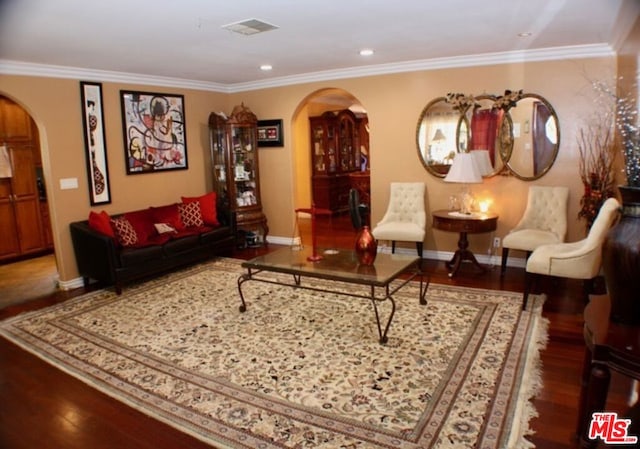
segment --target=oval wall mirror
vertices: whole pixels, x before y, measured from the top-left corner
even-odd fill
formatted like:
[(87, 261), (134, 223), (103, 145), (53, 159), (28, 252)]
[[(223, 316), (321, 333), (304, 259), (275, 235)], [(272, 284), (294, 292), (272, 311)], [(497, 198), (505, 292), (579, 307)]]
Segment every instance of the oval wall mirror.
[(444, 177), (448, 172), (451, 164), (456, 153), (465, 149), (468, 141), (467, 127), (464, 118), (454, 106), (447, 102), (445, 97), (440, 97), (431, 101), (423, 110), (418, 121), (416, 133), (416, 142), (419, 158), (424, 167), (432, 174), (439, 177)]
[(510, 153), (511, 136), (510, 117), (503, 109), (496, 108), (494, 104), (497, 97), (490, 95), (482, 95), (475, 98), (475, 104), (464, 112), (465, 118), (470, 127), (468, 134), (470, 138), (467, 151), (487, 151), (484, 159), (488, 161), (483, 170), (483, 176), (487, 177), (495, 175), (504, 169), (503, 155)]
[(508, 170), (520, 179), (528, 181), (538, 179), (550, 170), (557, 156), (560, 142), (560, 130), (557, 116), (551, 104), (538, 94), (526, 93), (507, 111), (511, 121), (511, 128), (512, 144), (510, 150), (502, 155)]
[(558, 118), (551, 104), (538, 94), (505, 91), (505, 95), (498, 97), (486, 94), (475, 97), (462, 94), (452, 94), (434, 99), (423, 110), (417, 123), (416, 144), (421, 163), (432, 174), (439, 177), (446, 177), (456, 152), (477, 151), (486, 152), (479, 159), (485, 161), (483, 176), (489, 177), (506, 171), (525, 181), (538, 179), (550, 170), (557, 156), (560, 142), (560, 135)]

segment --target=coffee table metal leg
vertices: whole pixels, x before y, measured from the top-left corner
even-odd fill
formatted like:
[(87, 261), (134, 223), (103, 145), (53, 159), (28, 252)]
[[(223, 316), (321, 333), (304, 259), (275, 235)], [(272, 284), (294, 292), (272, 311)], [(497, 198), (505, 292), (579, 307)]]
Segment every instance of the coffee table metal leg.
[(243, 314), (246, 310), (246, 305), (244, 297), (242, 290), (242, 284), (246, 281), (250, 280), (251, 278), (251, 270), (248, 271), (248, 272), (240, 276), (237, 281), (238, 288), (239, 294), (241, 300), (241, 304), (239, 307), (239, 311)]
[[(377, 299), (375, 296), (375, 287), (372, 286), (370, 295), (376, 317), (376, 321), (380, 338), (380, 344), (386, 344), (388, 340), (387, 333), (394, 315), (396, 307), (395, 302), (391, 295), (389, 293), (389, 289), (387, 285), (386, 290), (385, 298), (381, 299)], [(388, 319), (385, 327), (383, 332), (381, 325), (380, 318), (377, 306), (377, 302), (387, 300), (387, 299), (391, 302), (392, 308)]]
[(428, 290), (430, 279), (428, 279), (425, 285), (424, 279), (424, 275), (421, 271), (419, 275), (420, 277), (420, 292), (419, 301), (421, 305), (425, 305), (427, 304), (426, 295), (427, 290)]

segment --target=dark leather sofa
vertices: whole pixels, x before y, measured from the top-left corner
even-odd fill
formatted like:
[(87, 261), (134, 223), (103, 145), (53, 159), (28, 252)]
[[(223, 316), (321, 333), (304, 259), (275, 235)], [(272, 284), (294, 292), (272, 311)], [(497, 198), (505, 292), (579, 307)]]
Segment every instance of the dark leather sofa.
[[(217, 255), (230, 256), (236, 244), (236, 228), (233, 214), (229, 210), (218, 207), (217, 214), (219, 224), (185, 227), (169, 236), (154, 241), (151, 237), (144, 245), (130, 246), (122, 246), (115, 238), (97, 230), (86, 220), (70, 223), (70, 229), (78, 271), (83, 279), (84, 285), (88, 286), (92, 279), (106, 285), (114, 285), (116, 293), (120, 294), (125, 283), (159, 274), (183, 266), (204, 260)], [(125, 217), (127, 214), (119, 214), (109, 218)]]

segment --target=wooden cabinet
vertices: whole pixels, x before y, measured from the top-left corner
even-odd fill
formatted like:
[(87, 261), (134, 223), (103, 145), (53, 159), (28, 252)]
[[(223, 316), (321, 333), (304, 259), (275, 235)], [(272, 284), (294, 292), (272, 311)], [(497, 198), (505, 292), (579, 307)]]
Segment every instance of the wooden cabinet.
[(320, 116), (310, 118), (310, 129), (312, 160), (312, 193), (314, 205), (318, 208), (331, 210), (333, 212), (340, 212), (348, 210), (348, 193), (351, 186), (349, 174), (360, 171), (362, 166), (361, 144), (368, 148), (368, 137), (365, 145), (362, 139), (362, 129), (366, 123), (366, 117), (358, 117), (349, 110), (326, 112)]
[(0, 178), (0, 221), (3, 232), (3, 237), (0, 241), (0, 259), (14, 258), (31, 253), (42, 251), (47, 248), (44, 237), (33, 157), (33, 153), (30, 148), (20, 147), (13, 145), (7, 145), (13, 168), (13, 176), (9, 178)]
[(34, 136), (31, 117), (21, 106), (6, 98), (0, 96), (0, 142), (31, 142)]
[(257, 117), (244, 105), (236, 106), (228, 118), (222, 114), (211, 113), (209, 119), (211, 156), (214, 187), (219, 196), (230, 208), (234, 212), (239, 233), (238, 242), (240, 246), (256, 246), (266, 244), (268, 229), (267, 219), (262, 211), (260, 189), (258, 150), (257, 145)]
[(38, 136), (35, 125), (26, 111), (17, 104), (6, 98), (0, 96), (0, 145), (6, 152), (11, 170), (10, 176), (0, 177), (0, 227), (2, 235), (0, 242), (0, 262), (42, 252), (51, 249), (53, 245), (45, 199), (40, 197), (44, 194), (44, 189), (39, 189), (38, 181), (41, 165)]

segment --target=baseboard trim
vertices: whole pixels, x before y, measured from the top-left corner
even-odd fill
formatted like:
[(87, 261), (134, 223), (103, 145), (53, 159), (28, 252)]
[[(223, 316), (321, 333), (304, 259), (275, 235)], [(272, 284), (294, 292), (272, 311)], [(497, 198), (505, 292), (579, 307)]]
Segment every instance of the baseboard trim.
[[(474, 254), (479, 263), (493, 266), (501, 264), (501, 254), (497, 249), (495, 254)], [(422, 258), (446, 261), (450, 260), (453, 256), (455, 252), (425, 250), (422, 255)], [(293, 238), (274, 236), (267, 236), (267, 242), (275, 244), (290, 246), (299, 244), (300, 240), (299, 237)], [(525, 268), (526, 259), (514, 257), (510, 256), (507, 261), (507, 266), (521, 268)], [(401, 254), (415, 254), (415, 248), (396, 247), (396, 253)], [(391, 246), (387, 244), (379, 244), (378, 251), (382, 253), (391, 253)]]
[(84, 283), (82, 277), (78, 277), (70, 280), (64, 281), (58, 280), (58, 285), (61, 290), (71, 290), (77, 288), (83, 287)]
[[(444, 261), (451, 260), (455, 252), (425, 250), (422, 256), (423, 258)], [(501, 262), (501, 256), (497, 254), (488, 255), (480, 254), (475, 254), (479, 263), (490, 266), (500, 266)], [(291, 246), (299, 244), (299, 238), (291, 238), (275, 236), (267, 236), (267, 242), (280, 245)], [(83, 287), (84, 283), (81, 277), (65, 281), (57, 281), (61, 290), (68, 290)], [(508, 257), (507, 266), (511, 267), (524, 268), (526, 259), (522, 258)], [(415, 248), (402, 248), (396, 247), (396, 253), (410, 255), (415, 254)], [(382, 253), (391, 253), (391, 246), (383, 244), (377, 249)]]

